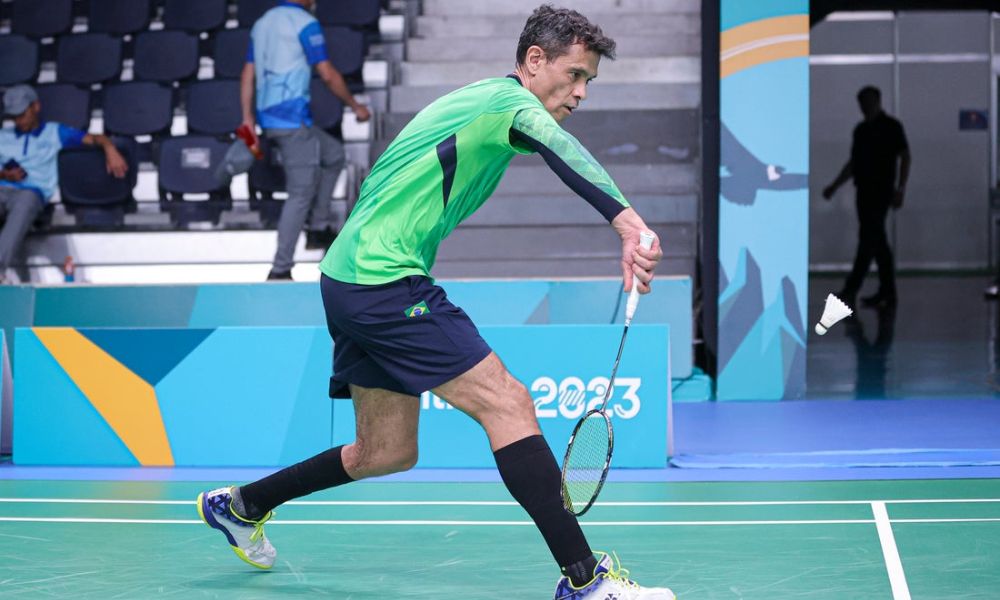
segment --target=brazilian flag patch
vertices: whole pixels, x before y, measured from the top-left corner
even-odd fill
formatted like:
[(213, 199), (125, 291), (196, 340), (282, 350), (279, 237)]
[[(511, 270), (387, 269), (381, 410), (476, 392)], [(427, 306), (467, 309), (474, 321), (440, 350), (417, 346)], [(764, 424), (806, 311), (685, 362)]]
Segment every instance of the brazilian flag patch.
[(409, 308), (404, 311), (405, 315), (409, 318), (417, 317), (425, 314), (429, 314), (429, 309), (425, 301), (422, 301), (417, 304)]

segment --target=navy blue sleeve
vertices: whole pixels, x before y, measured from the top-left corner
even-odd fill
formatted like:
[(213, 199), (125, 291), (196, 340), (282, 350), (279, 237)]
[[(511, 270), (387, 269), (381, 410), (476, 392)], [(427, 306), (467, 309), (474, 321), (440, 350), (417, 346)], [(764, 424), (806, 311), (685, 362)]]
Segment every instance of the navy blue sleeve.
[(301, 43), (308, 62), (312, 67), (320, 62), (328, 60), (328, 56), (324, 36), (318, 21), (313, 21), (300, 32), (299, 37)]
[(60, 142), (62, 148), (72, 148), (79, 147), (82, 143), (83, 139), (86, 135), (86, 132), (63, 124), (58, 124), (58, 130)]
[(254, 47), (252, 38), (249, 43), (246, 58), (246, 63), (254, 63)]
[(522, 110), (516, 116), (509, 134), (513, 140), (539, 153), (548, 165), (569, 188), (593, 206), (610, 222), (621, 212), (630, 206), (610, 176), (589, 152), (570, 134), (557, 125), (552, 118), (541, 110)]

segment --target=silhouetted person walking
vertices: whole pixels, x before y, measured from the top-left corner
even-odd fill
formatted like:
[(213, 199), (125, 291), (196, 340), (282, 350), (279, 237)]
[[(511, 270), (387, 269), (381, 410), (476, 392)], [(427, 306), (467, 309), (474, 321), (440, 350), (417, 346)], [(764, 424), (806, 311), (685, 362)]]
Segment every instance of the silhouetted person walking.
[[(886, 217), (890, 208), (898, 209), (902, 206), (911, 162), (907, 140), (901, 123), (884, 112), (881, 105), (881, 94), (878, 88), (869, 85), (860, 90), (857, 97), (864, 120), (854, 128), (850, 158), (835, 180), (822, 191), (828, 201), (842, 184), (853, 177), (856, 189), (856, 204), (859, 220), (859, 241), (853, 267), (840, 293), (841, 298), (852, 307), (872, 260), (876, 262), (879, 274), (879, 289), (876, 294), (861, 300), (866, 306), (885, 307), (894, 306), (897, 300), (893, 258), (885, 228)], [(897, 158), (900, 164), (897, 184)]]

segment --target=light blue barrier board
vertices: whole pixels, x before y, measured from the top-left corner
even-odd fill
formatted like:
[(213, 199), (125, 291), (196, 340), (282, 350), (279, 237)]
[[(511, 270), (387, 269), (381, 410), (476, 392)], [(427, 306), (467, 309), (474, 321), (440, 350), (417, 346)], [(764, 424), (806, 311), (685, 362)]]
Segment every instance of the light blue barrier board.
[[(208, 329), (62, 329), (57, 336), (44, 329), (17, 329), (16, 337), (22, 355), (15, 368), (14, 463), (24, 465), (164, 466), (221, 467), (281, 466), (294, 463), (338, 443), (353, 441), (354, 422), (351, 402), (326, 398), (333, 350), (326, 329), (316, 327), (222, 328)], [(482, 327), (482, 333), (515, 375), (529, 386), (545, 434), (558, 454), (576, 420), (603, 397), (621, 333), (620, 325)], [(666, 461), (669, 387), (669, 328), (664, 325), (637, 325), (632, 327), (610, 404), (617, 432), (616, 467), (665, 467)], [(421, 413), (421, 467), (437, 468), (493, 466), (485, 433), (473, 420), (426, 393)], [(145, 459), (135, 432), (164, 432), (169, 448), (168, 458)], [(120, 391), (137, 386), (156, 395), (152, 405)], [(95, 386), (95, 380), (117, 385)]]

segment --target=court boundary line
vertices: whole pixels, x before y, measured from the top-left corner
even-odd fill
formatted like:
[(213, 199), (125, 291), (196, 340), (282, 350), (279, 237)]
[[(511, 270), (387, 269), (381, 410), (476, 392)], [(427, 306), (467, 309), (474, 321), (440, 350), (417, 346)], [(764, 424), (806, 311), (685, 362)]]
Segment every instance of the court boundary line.
[[(974, 498), (952, 499), (938, 498), (940, 499), (891, 499), (869, 500), (804, 500), (784, 501), (778, 500), (744, 501), (616, 501), (595, 502), (595, 507), (658, 507), (793, 506), (853, 505), (894, 504), (967, 504), (1000, 503), (1000, 498)], [(514, 501), (464, 501), (406, 500), (362, 501), (358, 500), (330, 501), (323, 500), (307, 501), (289, 501), (282, 506), (355, 506), (359, 507), (376, 506), (490, 506), (516, 507), (521, 505)], [(0, 497), (0, 504), (96, 504), (119, 505), (195, 505), (196, 500), (110, 499), (104, 498), (58, 498), (44, 497), (32, 498)]]
[[(878, 524), (877, 519), (867, 519), (764, 520), (730, 520), (708, 521), (702, 520), (680, 521), (580, 521), (581, 526), (588, 527), (637, 526), (733, 526), (766, 525), (770, 526), (785, 525), (851, 525), (860, 524), (867, 525)], [(269, 525), (279, 526), (288, 525), (340, 525), (409, 526), (534, 526), (533, 521), (438, 520), (334, 520), (313, 519), (309, 520), (277, 520), (269, 522)], [(132, 519), (107, 517), (12, 517), (2, 516), (0, 522), (114, 524), (205, 524), (200, 519)], [(892, 523), (975, 523), (1000, 522), (1000, 518), (942, 518), (940, 519), (898, 519), (888, 521)]]
[(871, 506), (887, 572), (894, 600), (912, 600), (909, 590), (903, 567), (895, 540), (886, 505), (884, 502), (873, 502)]

